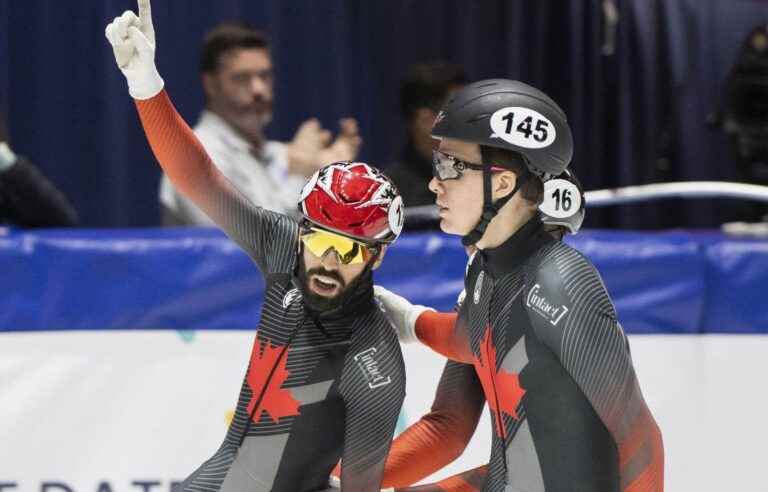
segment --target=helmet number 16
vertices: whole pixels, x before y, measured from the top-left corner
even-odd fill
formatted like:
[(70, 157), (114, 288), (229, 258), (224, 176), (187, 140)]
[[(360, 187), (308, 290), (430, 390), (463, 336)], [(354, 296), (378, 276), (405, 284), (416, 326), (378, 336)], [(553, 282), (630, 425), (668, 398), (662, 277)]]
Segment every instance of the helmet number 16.
[(561, 209), (566, 212), (570, 211), (572, 205), (571, 194), (570, 190), (557, 188), (551, 195), (555, 202), (555, 210), (559, 210)]

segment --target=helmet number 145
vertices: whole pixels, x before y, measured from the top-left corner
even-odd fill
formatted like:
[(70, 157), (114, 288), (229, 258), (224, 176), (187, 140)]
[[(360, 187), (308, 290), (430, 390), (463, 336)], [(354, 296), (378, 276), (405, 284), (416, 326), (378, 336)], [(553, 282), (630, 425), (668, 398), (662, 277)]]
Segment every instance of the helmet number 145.
[[(535, 130), (532, 130), (534, 117), (528, 116), (516, 126), (516, 131), (524, 135), (526, 139), (530, 139), (532, 135), (537, 142), (542, 142), (546, 140), (548, 135), (547, 129), (549, 126), (549, 122), (542, 120), (537, 120), (536, 123)], [(511, 134), (514, 122), (514, 113), (511, 112), (501, 119), (508, 122), (504, 133)]]
[(497, 111), (492, 115), (490, 123), (493, 132), (492, 137), (499, 138), (512, 144), (527, 149), (538, 149), (547, 147), (555, 141), (556, 133), (554, 125), (540, 113), (529, 108), (519, 107), (508, 107)]

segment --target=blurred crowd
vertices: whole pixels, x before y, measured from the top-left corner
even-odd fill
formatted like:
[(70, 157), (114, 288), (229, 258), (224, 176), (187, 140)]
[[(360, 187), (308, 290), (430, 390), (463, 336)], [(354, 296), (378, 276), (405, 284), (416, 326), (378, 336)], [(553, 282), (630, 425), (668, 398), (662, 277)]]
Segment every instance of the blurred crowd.
[[(199, 59), (200, 80), (206, 103), (194, 126), (195, 133), (221, 172), (255, 204), (281, 213), (296, 214), (296, 203), (302, 186), (315, 170), (330, 162), (355, 160), (363, 144), (355, 117), (342, 118), (335, 129), (324, 128), (316, 117), (299, 124), (291, 141), (282, 142), (266, 139), (265, 130), (277, 108), (273, 108), (273, 61), (269, 38), (265, 33), (243, 23), (223, 23), (210, 30), (203, 41)], [(461, 65), (441, 61), (412, 65), (398, 87), (404, 144), (395, 163), (372, 162), (394, 180), (408, 208), (434, 205), (434, 196), (427, 185), (432, 176), (432, 151), (436, 144), (430, 133), (439, 109), (451, 93), (470, 81)], [(20, 227), (69, 227), (78, 225), (77, 213), (67, 198), (36, 166), (12, 147), (6, 117), (0, 107), (0, 222)], [(166, 177), (162, 175), (158, 191), (159, 221), (163, 226), (209, 226), (213, 223), (204, 213), (177, 191)], [(724, 122), (725, 132), (733, 134), (738, 156), (764, 145), (763, 132), (745, 144), (743, 134), (756, 132), (746, 124), (748, 131), (734, 131), (744, 126), (738, 108), (750, 107), (750, 118), (756, 110), (754, 104), (746, 104), (739, 92), (730, 89), (743, 82), (744, 61), (734, 67), (729, 83), (728, 105), (718, 123)], [(751, 32), (744, 49), (755, 59), (759, 59), (758, 49), (768, 50), (768, 28)], [(406, 221), (406, 229), (435, 227), (436, 223), (412, 218)], [(764, 184), (765, 176), (743, 171), (744, 181)], [(752, 169), (754, 159), (738, 158), (740, 169)], [(759, 219), (766, 210), (749, 209), (748, 220)], [(754, 140), (761, 145), (746, 145)]]
[[(362, 144), (355, 117), (342, 118), (335, 132), (322, 126), (317, 118), (309, 118), (298, 127), (292, 140), (285, 142), (267, 140), (264, 129), (272, 120), (273, 108), (273, 63), (269, 40), (265, 33), (242, 23), (224, 23), (213, 28), (205, 37), (200, 54), (200, 79), (205, 97), (205, 105), (194, 127), (196, 135), (221, 172), (254, 204), (282, 213), (297, 214), (296, 203), (302, 187), (315, 170), (331, 162), (356, 160)], [(468, 79), (460, 66), (442, 62), (432, 62), (412, 66), (400, 89), (401, 110), (405, 121), (405, 144), (398, 161), (390, 164), (378, 163), (395, 181), (408, 206), (432, 205), (435, 199), (426, 185), (432, 177), (431, 162), (434, 143), (430, 133), (436, 114), (451, 92), (465, 84)], [(65, 196), (29, 160), (16, 154), (10, 145), (6, 122), (3, 116), (0, 120), (0, 221), (20, 227), (67, 227), (78, 225), (77, 214)], [(160, 222), (165, 226), (209, 226), (213, 223), (202, 211), (176, 190), (166, 176), (162, 176), (159, 185)]]

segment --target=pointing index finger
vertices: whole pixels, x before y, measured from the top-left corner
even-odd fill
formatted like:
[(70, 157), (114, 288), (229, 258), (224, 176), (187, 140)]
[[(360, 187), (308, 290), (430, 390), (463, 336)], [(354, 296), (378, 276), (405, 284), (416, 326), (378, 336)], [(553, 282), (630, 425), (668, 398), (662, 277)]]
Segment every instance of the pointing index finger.
[(139, 18), (143, 26), (152, 26), (152, 20), (150, 0), (138, 0)]

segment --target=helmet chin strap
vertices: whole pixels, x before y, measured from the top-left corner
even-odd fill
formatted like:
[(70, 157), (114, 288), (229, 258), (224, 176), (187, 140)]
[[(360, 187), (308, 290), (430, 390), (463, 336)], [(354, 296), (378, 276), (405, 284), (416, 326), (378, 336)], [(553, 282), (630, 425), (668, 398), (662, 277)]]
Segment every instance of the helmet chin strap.
[(483, 210), (480, 220), (468, 234), (462, 237), (462, 243), (465, 247), (474, 245), (481, 239), (491, 221), (498, 213), (501, 209), (520, 189), (525, 184), (530, 174), (526, 172), (517, 177), (515, 186), (510, 194), (500, 198), (494, 203), (492, 197), (492, 190), (491, 175), (492, 177), (491, 165), (483, 167), (483, 193), (484, 197)]

